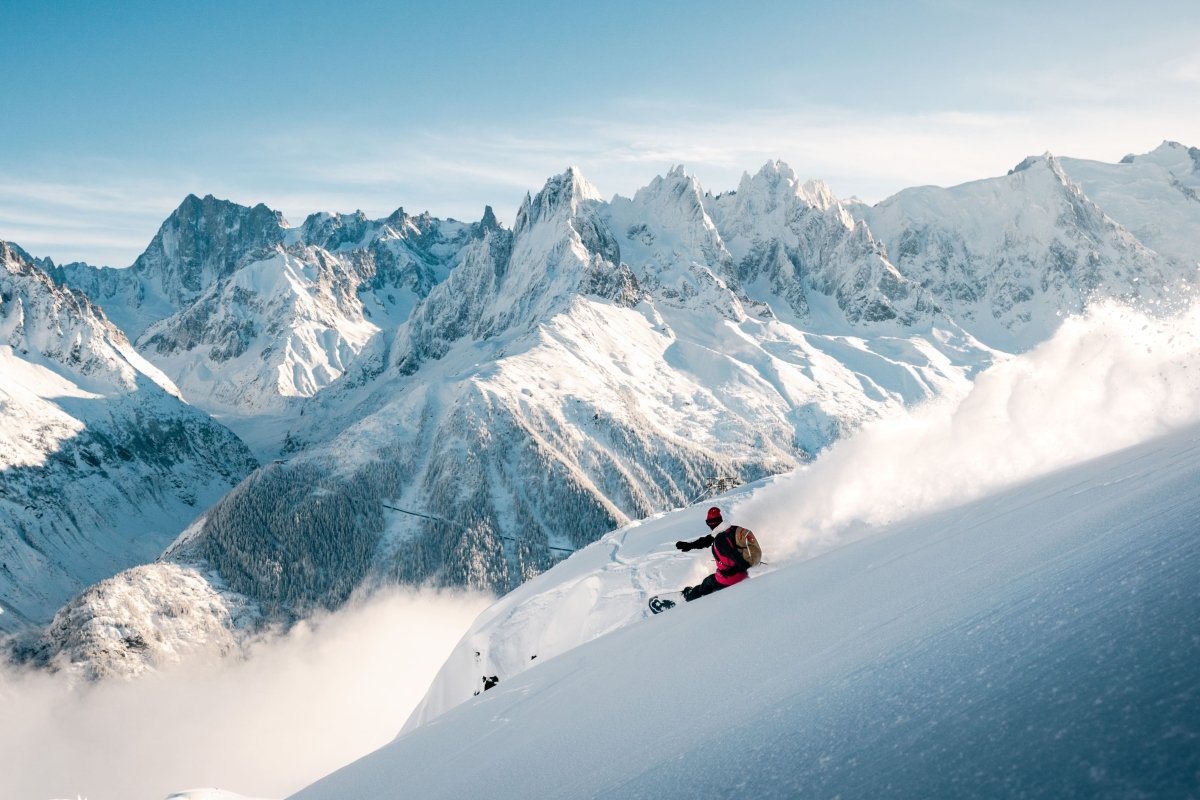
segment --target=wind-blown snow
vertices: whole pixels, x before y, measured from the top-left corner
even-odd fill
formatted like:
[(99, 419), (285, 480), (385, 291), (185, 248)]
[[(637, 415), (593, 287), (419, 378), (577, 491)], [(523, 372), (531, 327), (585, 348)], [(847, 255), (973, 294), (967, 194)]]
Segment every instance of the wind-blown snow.
[[(812, 468), (781, 478), (779, 496), (795, 496), (795, 502), (775, 502), (774, 495), (761, 501), (763, 527), (790, 531), (782, 543), (785, 554), (810, 554), (839, 541), (856, 525), (879, 526), (978, 497), (1002, 487), (1158, 436), (1200, 419), (1200, 303), (1168, 319), (1153, 318), (1113, 302), (1095, 307), (1086, 316), (1067, 319), (1053, 339), (1022, 357), (1005, 360), (980, 374), (962, 401), (937, 401), (870, 426), (852, 440), (836, 446)], [(745, 510), (758, 521), (757, 505)]]

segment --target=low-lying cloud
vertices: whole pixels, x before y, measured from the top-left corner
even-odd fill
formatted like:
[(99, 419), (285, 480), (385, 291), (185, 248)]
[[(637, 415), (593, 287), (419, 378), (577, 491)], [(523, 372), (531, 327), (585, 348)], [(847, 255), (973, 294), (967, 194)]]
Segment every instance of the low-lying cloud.
[(62, 675), (11, 671), (0, 675), (0, 800), (40, 800), (79, 796), (95, 800), (161, 800), (170, 793), (198, 787), (218, 787), (253, 797), (280, 798), (392, 740), (459, 638), (492, 598), (471, 594), (395, 589), (253, 645), (247, 658), (186, 665), (127, 682), (117, 680), (72, 687)]

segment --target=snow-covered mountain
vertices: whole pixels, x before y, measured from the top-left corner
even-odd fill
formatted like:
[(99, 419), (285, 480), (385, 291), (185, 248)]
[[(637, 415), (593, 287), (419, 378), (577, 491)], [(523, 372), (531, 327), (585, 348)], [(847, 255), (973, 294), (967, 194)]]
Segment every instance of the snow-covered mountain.
[(1045, 339), (1057, 328), (1062, 315), (1082, 311), (1094, 297), (1125, 297), (1156, 301), (1172, 295), (1180, 278), (1195, 279), (1194, 269), (1188, 270), (1153, 251), (1112, 218), (1065, 171), (1057, 158), (1048, 155), (1025, 160), (1007, 176), (982, 180), (946, 189), (934, 187), (909, 188), (873, 207), (858, 207), (858, 212), (884, 244), (900, 272), (932, 293), (940, 308), (988, 345), (1010, 352), (1023, 350)]
[(57, 669), (75, 669), (78, 675), (91, 680), (113, 677), (130, 678), (183, 661), (190, 656), (222, 656), (239, 651), (241, 643), (235, 633), (245, 630), (253, 621), (245, 604), (237, 602), (236, 596), (213, 587), (213, 580), (200, 575), (194, 570), (167, 563), (154, 563), (132, 567), (87, 588), (59, 610), (40, 637), (25, 637), (18, 654), (25, 663)]
[(1200, 266), (1200, 149), (1173, 142), (1166, 142), (1148, 154), (1127, 156), (1118, 164), (1068, 158), (1058, 159), (1062, 168), (1106, 214), (1125, 228), (1147, 247), (1193, 270)]
[[(615, 530), (501, 599), (475, 621), (399, 739), (296, 795), (311, 798), (372, 798), (404, 791), (423, 797), (528, 797), (863, 796), (1188, 797), (1199, 765), (1191, 731), (1196, 730), (1200, 650), (1196, 479), (1200, 473), (1200, 309), (1165, 320), (1109, 303), (1066, 322), (1050, 343), (979, 374), (962, 402), (930, 404), (873, 424), (840, 441), (804, 468)], [(230, 719), (196, 712), (189, 703), (150, 703), (149, 711), (164, 729), (215, 726), (190, 743), (177, 768), (140, 769), (131, 757), (102, 760), (61, 785), (107, 796), (162, 798), (169, 787), (219, 785), (279, 798), (309, 782), (308, 764), (280, 772), (213, 768), (228, 745)], [(653, 618), (645, 612), (647, 594), (695, 582), (711, 568), (707, 551), (680, 554), (671, 544), (698, 534), (710, 503), (760, 535), (768, 561), (744, 584)], [(81, 752), (91, 752), (90, 730), (112, 731), (106, 719), (128, 720), (130, 691), (97, 693), (111, 712), (65, 738)], [(349, 659), (324, 684), (340, 706), (378, 666)], [(330, 737), (331, 715), (315, 714), (312, 737), (264, 735), (252, 758), (271, 762), (296, 739)], [(276, 698), (326, 693), (295, 682), (278, 656), (260, 668), (282, 685)], [(38, 758), (75, 714), (19, 746), (38, 764), (62, 764), (65, 756)], [(111, 606), (139, 601), (127, 589), (147, 576), (105, 586)], [(391, 622), (374, 615), (351, 626), (372, 643)], [(749, 770), (710, 768), (714, 752), (737, 751)], [(173, 675), (194, 704), (192, 684), (212, 682), (192, 669)], [(18, 769), (16, 786), (50, 786), (52, 781)], [(386, 661), (380, 684), (396, 681), (391, 660)], [(161, 621), (164, 627), (197, 622), (182, 615)], [(181, 797), (237, 797), (199, 789)], [(319, 649), (358, 650), (335, 638)], [(254, 707), (262, 690), (253, 684), (244, 699)], [(407, 607), (390, 612), (401, 628)], [(484, 675), (500, 682), (482, 692)]]
[[(265, 619), (291, 620), (317, 607), (336, 607), (360, 587), (396, 581), (510, 590), (614, 527), (690, 502), (720, 486), (795, 469), (860, 425), (930, 399), (961, 394), (984, 368), (1049, 337), (1067, 316), (1101, 296), (1161, 299), (1190, 274), (1188, 264), (1146, 246), (1090, 196), (1055, 157), (1032, 158), (1011, 174), (950, 189), (909, 189), (872, 209), (838, 200), (823, 183), (802, 183), (787, 166), (773, 161), (730, 193), (712, 196), (678, 168), (628, 198), (605, 199), (573, 168), (527, 197), (509, 231), (488, 211), (477, 225), (406, 216), (315, 215), (297, 230), (244, 206), (176, 216), (249, 236), (228, 255), (183, 242), (185, 225), (169, 220), (142, 262), (174, 275), (208, 275), (208, 282), (138, 339), (144, 353), (220, 411), (277, 436), (256, 414), (286, 396), (285, 411), (288, 459), (262, 468), (213, 506), (166, 554), (167, 562), (193, 571)], [(1154, 161), (1188, 186), (1174, 147), (1166, 150), (1175, 173)], [(1133, 207), (1146, 181), (1128, 182)], [(185, 297), (161, 287), (143, 295)]]
[[(1068, 321), (1055, 337), (1029, 353), (990, 367), (958, 401), (934, 403), (875, 422), (834, 445), (811, 464), (714, 498), (731, 522), (755, 529), (767, 553), (766, 566), (754, 572), (772, 572), (815, 557), (863, 537), (887, 533), (892, 525), (1004, 491), (1011, 496), (1038, 494), (1019, 487), (1085, 461), (1179, 430), (1189, 470), (1200, 466), (1200, 310), (1195, 301), (1185, 312), (1158, 319), (1110, 302)], [(642, 602), (651, 595), (696, 582), (711, 570), (711, 557), (680, 556), (671, 544), (703, 534), (706, 502), (684, 510), (657, 515), (614, 532), (501, 599), (475, 622), (406, 726), (407, 731), (431, 721), (479, 691), (481, 675), (515, 676), (542, 660), (570, 650), (614, 630), (638, 623), (647, 614)], [(955, 523), (975, 527), (977, 514), (1008, 508), (1006, 499), (994, 496), (983, 511), (967, 507), (949, 515)], [(1160, 476), (1172, 467), (1174, 456), (1159, 465)], [(1160, 512), (1149, 508), (1134, 513), (1151, 518)], [(1175, 447), (1175, 442), (1159, 441), (1155, 447)], [(1061, 518), (1049, 516), (1043, 524), (1055, 525)]]
[(185, 404), (170, 380), (141, 356), (118, 329), (83, 295), (60, 288), (19, 249), (0, 241), (0, 461), (0, 624), (7, 631), (45, 622), (76, 592), (127, 567), (154, 559), (192, 518), (213, 503), (257, 464), (240, 440), (206, 415)]
[(262, 205), (247, 207), (211, 197), (189, 196), (162, 226), (144, 254), (127, 270), (96, 269), (80, 263), (50, 270), (57, 280), (87, 293), (106, 308), (135, 341), (138, 348), (173, 380), (190, 402), (221, 418), (264, 457), (275, 455), (300, 403), (339, 377), (373, 336), (404, 321), (414, 305), (448, 274), (460, 249), (488, 224), (491, 210), (477, 226), (397, 212), (383, 220), (368, 220), (364, 214), (314, 214), (299, 228), (291, 228), (281, 215)]
[(750, 294), (768, 301), (783, 297), (803, 329), (819, 328), (823, 320), (814, 314), (823, 297), (833, 299), (842, 315), (851, 323), (898, 321), (907, 324), (935, 319), (938, 309), (929, 293), (899, 272), (866, 224), (854, 218), (846, 205), (837, 199), (827, 185), (814, 181), (802, 184), (794, 172), (780, 161), (766, 164), (753, 178), (745, 175), (737, 191), (711, 199), (712, 214), (723, 241), (736, 261), (738, 278)]
[(129, 269), (95, 268), (85, 264), (71, 264), (51, 271), (57, 280), (82, 291), (108, 311), (108, 316), (135, 342), (152, 323), (174, 314), (191, 304), (216, 282), (233, 274), (243, 265), (270, 251), (283, 242), (288, 226), (280, 214), (261, 204), (250, 208), (209, 196), (202, 198), (190, 194), (163, 224), (146, 250)]

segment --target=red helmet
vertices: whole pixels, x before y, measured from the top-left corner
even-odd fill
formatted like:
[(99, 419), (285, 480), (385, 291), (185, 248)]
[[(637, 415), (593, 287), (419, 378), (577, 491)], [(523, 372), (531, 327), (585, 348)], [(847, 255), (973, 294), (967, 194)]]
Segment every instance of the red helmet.
[(723, 518), (720, 509), (717, 507), (712, 507), (707, 511), (706, 523), (710, 529), (715, 528), (723, 522)]

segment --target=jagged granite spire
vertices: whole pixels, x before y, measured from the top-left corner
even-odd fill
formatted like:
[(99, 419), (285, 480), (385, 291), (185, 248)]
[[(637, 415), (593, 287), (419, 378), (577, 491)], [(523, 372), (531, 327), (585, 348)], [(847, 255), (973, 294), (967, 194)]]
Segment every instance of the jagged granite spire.
[(147, 249), (134, 263), (133, 270), (160, 286), (164, 296), (178, 304), (189, 301), (219, 278), (232, 274), (239, 266), (281, 244), (287, 224), (281, 213), (260, 204), (249, 207), (207, 195), (202, 199), (191, 193), (163, 224)]

